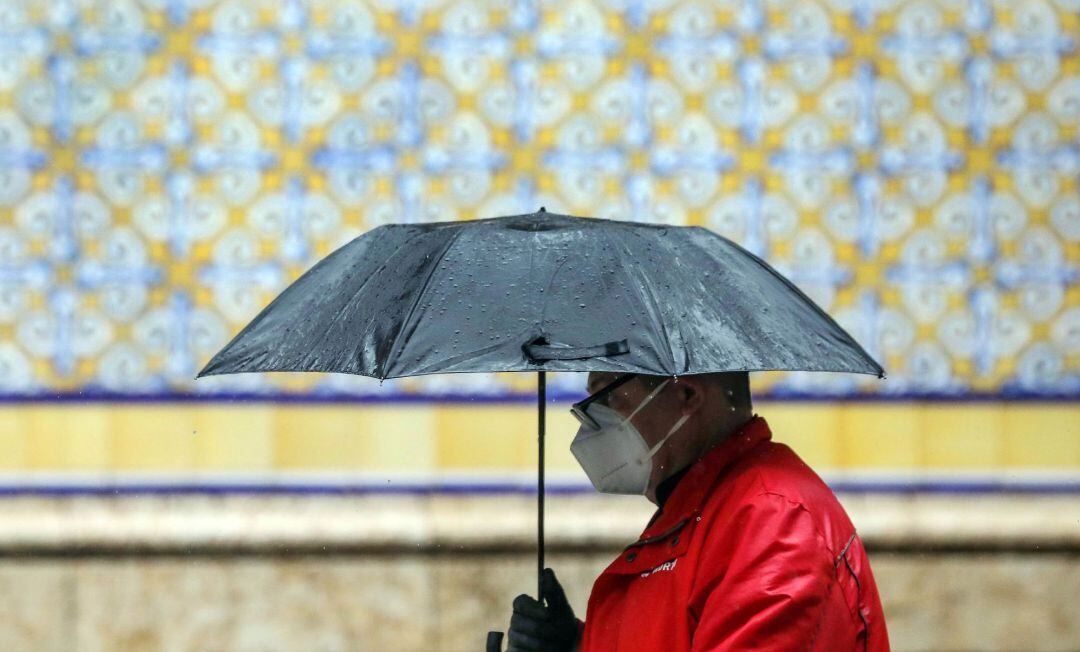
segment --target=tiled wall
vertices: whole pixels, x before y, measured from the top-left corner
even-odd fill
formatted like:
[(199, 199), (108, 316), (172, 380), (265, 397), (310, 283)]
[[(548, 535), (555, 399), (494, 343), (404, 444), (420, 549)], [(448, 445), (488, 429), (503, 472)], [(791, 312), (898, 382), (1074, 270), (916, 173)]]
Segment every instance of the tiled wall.
[[(729, 1), (664, 3), (303, 0), (27, 2), (1, 1), (4, 67), (0, 72), (0, 393), (110, 392), (159, 394), (240, 390), (372, 393), (374, 387), (342, 377), (269, 375), (192, 381), (205, 361), (288, 283), (333, 248), (380, 224), (485, 217), (538, 210), (708, 227), (767, 259), (835, 317), (889, 372), (888, 382), (845, 376), (771, 374), (759, 389), (842, 393), (1071, 394), (1080, 391), (1080, 207), (1078, 129), (1080, 15), (1068, 0)], [(473, 388), (504, 393), (513, 381), (489, 375)], [(400, 391), (426, 391), (446, 381), (422, 377)]]

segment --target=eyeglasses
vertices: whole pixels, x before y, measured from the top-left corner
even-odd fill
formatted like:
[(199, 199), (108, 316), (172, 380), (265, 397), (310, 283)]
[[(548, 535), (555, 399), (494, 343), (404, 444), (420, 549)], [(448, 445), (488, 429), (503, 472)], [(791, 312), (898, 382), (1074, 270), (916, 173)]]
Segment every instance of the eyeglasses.
[(571, 413), (577, 418), (579, 422), (593, 429), (599, 429), (600, 425), (595, 419), (588, 414), (587, 410), (590, 405), (597, 402), (607, 406), (607, 401), (613, 391), (635, 377), (637, 373), (627, 373), (617, 378), (610, 383), (581, 401), (573, 404), (570, 409)]

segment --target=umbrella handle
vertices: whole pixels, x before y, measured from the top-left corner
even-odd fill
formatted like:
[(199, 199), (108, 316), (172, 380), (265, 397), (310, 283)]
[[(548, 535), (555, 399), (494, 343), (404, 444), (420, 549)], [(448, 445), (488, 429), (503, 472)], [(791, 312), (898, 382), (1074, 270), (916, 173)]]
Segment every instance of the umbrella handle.
[(486, 652), (502, 652), (502, 644), (504, 633), (499, 631), (489, 631), (487, 635)]
[(523, 350), (532, 362), (541, 362), (549, 360), (565, 360), (586, 359), (611, 356), (624, 354), (629, 352), (627, 339), (591, 346), (574, 347), (559, 343), (548, 343), (546, 338), (541, 337), (523, 345)]

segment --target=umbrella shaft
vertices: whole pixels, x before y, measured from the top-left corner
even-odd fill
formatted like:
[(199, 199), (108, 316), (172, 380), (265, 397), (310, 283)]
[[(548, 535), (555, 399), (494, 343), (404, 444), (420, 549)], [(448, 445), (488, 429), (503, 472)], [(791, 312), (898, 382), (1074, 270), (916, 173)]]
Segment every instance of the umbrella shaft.
[(538, 378), (538, 515), (538, 599), (542, 600), (542, 577), (544, 566), (544, 518), (545, 484), (544, 476), (545, 458), (544, 448), (545, 432), (546, 384), (546, 371), (538, 371)]

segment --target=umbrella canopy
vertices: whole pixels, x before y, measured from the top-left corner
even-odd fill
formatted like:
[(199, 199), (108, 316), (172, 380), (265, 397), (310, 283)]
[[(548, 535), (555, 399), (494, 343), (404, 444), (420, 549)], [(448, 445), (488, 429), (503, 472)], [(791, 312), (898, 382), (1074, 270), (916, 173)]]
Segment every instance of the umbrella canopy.
[(468, 221), (383, 225), (340, 247), (291, 284), (201, 370), (199, 376), (262, 371), (310, 371), (358, 374), (383, 379), (435, 373), (527, 371), (604, 371), (672, 375), (733, 371), (788, 370), (851, 372), (884, 376), (884, 369), (828, 315), (771, 266), (728, 239), (700, 227), (678, 227), (556, 214), (541, 210), (535, 213)]

